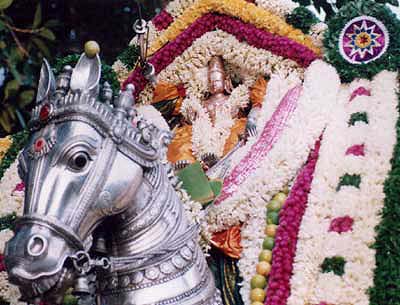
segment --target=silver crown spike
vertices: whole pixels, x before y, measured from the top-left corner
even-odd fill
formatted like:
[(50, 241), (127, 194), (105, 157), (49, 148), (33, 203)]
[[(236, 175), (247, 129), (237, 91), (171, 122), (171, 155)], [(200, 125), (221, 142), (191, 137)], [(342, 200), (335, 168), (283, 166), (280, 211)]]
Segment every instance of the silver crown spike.
[(133, 84), (128, 84), (125, 90), (121, 92), (119, 99), (115, 100), (114, 104), (115, 108), (114, 107), (114, 112), (119, 119), (129, 118), (130, 111), (132, 108), (134, 104), (134, 94), (135, 88)]
[(70, 84), (71, 76), (73, 69), (70, 65), (65, 65), (62, 72), (57, 78), (56, 85), (57, 89), (56, 90), (56, 94), (58, 97), (62, 97), (63, 96), (68, 92)]
[(104, 82), (102, 90), (102, 98), (104, 102), (108, 105), (110, 105), (112, 101), (113, 96), (113, 92), (110, 84), (106, 81), (107, 82)]

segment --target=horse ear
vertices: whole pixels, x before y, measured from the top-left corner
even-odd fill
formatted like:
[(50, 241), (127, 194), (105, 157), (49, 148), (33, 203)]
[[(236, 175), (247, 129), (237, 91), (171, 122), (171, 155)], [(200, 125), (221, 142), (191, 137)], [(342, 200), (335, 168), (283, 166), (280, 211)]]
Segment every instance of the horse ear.
[(36, 99), (36, 103), (39, 104), (46, 99), (54, 92), (56, 87), (55, 82), (55, 78), (51, 68), (47, 60), (43, 58), (42, 68), (41, 66), (40, 76), (37, 93)]
[(71, 78), (70, 87), (72, 91), (91, 92), (98, 92), (99, 88), (99, 83), (101, 75), (101, 63), (100, 58), (97, 54), (93, 57), (88, 57), (84, 52), (80, 57), (80, 58), (73, 71)]

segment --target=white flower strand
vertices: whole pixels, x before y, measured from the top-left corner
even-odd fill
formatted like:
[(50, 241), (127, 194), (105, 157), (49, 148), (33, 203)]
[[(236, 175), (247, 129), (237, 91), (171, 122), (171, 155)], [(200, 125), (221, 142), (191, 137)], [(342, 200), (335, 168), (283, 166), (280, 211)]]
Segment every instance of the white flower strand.
[(5, 172), (3, 177), (0, 182), (0, 217), (3, 217), (15, 212), (19, 215), (22, 215), (23, 201), (23, 194), (20, 194), (20, 192), (13, 192), (17, 184), (21, 182), (21, 180), (18, 175), (18, 162), (16, 159), (11, 165)]
[[(225, 201), (218, 205), (210, 208), (208, 218), (208, 230), (212, 232), (219, 231), (243, 222), (242, 233), (242, 241), (243, 251), (239, 264), (239, 268), (244, 280), (241, 294), (246, 304), (250, 304), (249, 295), (250, 290), (249, 283), (254, 270), (264, 236), (265, 212), (265, 205), (275, 193), (279, 192), (287, 183), (291, 181), (306, 160), (311, 149), (329, 120), (331, 111), (334, 106), (339, 86), (339, 78), (334, 68), (321, 61), (315, 61), (306, 72), (303, 92), (298, 102), (297, 108), (282, 134), (268, 155), (260, 162), (259, 167), (239, 188), (237, 192)], [(324, 75), (327, 81), (321, 84), (319, 75)]]
[(284, 17), (289, 14), (296, 8), (300, 5), (290, 0), (256, 0), (255, 3), (259, 6), (281, 17)]
[[(395, 73), (384, 71), (375, 77), (373, 81), (359, 80), (355, 81), (349, 86), (343, 86), (332, 120), (326, 130), (320, 151), (320, 157), (317, 164), (307, 209), (301, 225), (291, 284), (291, 295), (288, 300), (288, 305), (318, 304), (322, 302), (339, 305), (353, 304), (358, 305), (369, 304), (367, 289), (373, 285), (373, 271), (375, 267), (375, 250), (369, 247), (375, 242), (375, 227), (380, 221), (379, 213), (383, 207), (384, 194), (383, 183), (390, 169), (390, 163), (396, 139), (397, 103), (397, 82)], [(346, 259), (345, 274), (341, 277), (331, 273), (320, 273), (320, 266), (324, 258), (337, 255), (342, 256)], [(354, 219), (353, 231), (344, 233), (328, 232), (331, 218), (349, 216)], [(338, 193), (336, 189), (340, 177), (346, 173), (361, 175), (360, 189), (344, 186)], [(348, 122), (351, 114), (363, 111), (368, 113), (369, 124), (359, 123), (349, 127)], [(365, 156), (345, 156), (346, 151), (350, 146), (365, 144)], [(360, 86), (371, 89), (371, 96), (359, 96), (349, 103), (352, 92)]]

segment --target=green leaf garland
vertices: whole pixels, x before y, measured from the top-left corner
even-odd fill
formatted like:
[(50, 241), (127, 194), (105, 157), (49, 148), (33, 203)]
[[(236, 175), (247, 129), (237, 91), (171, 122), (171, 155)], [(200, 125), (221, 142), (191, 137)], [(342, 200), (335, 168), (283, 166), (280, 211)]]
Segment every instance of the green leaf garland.
[[(397, 142), (394, 150), (394, 154), (391, 161), (392, 167), (384, 186), (385, 198), (385, 202), (382, 214), (382, 222), (376, 227), (377, 235), (376, 242), (374, 246), (376, 250), (376, 267), (374, 277), (374, 287), (369, 290), (370, 294), (370, 305), (379, 305), (383, 304), (390, 305), (395, 305), (400, 304), (400, 235), (400, 115), (396, 125), (397, 138)], [(400, 109), (400, 96), (399, 103), (398, 109)]]
[(307, 34), (310, 32), (311, 26), (319, 22), (318, 18), (309, 10), (302, 6), (300, 6), (296, 8), (286, 17), (286, 21), (291, 25), (296, 28), (301, 30), (303, 33)]

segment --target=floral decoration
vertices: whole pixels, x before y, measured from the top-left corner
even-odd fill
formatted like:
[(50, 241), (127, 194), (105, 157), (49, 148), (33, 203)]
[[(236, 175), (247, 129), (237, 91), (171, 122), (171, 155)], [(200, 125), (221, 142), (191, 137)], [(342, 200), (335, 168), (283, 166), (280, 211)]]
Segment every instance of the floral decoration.
[(181, 16), (177, 19), (160, 35), (153, 42), (148, 50), (151, 55), (169, 42), (175, 40), (179, 35), (193, 24), (200, 17), (211, 12), (227, 15), (241, 19), (244, 23), (252, 23), (258, 28), (274, 34), (286, 37), (305, 46), (317, 54), (320, 54), (320, 50), (314, 46), (311, 39), (305, 35), (299, 30), (294, 28), (286, 23), (285, 20), (260, 7), (242, 0), (198, 0), (194, 5), (185, 10)]
[(382, 70), (396, 71), (400, 65), (400, 58), (398, 55), (400, 48), (400, 42), (398, 38), (400, 31), (400, 22), (394, 13), (387, 7), (383, 4), (370, 0), (358, 0), (354, 1), (350, 1), (339, 10), (336, 15), (329, 20), (328, 26), (329, 28), (325, 34), (324, 43), (326, 60), (335, 66), (344, 82), (350, 82), (356, 78), (363, 78), (370, 79)]
[[(373, 284), (373, 271), (375, 267), (375, 250), (372, 246), (377, 238), (373, 228), (380, 222), (380, 214), (384, 204), (385, 197), (383, 183), (390, 169), (390, 163), (396, 138), (395, 127), (398, 116), (397, 108), (397, 73), (383, 71), (371, 81), (363, 80), (356, 80), (348, 86), (342, 86), (338, 99), (338, 103), (332, 114), (332, 119), (325, 130), (316, 167), (305, 214), (299, 231), (296, 255), (293, 266), (293, 274), (291, 278), (291, 294), (288, 299), (287, 305), (314, 304), (326, 303), (338, 305), (353, 304), (369, 304), (368, 290)], [(348, 117), (355, 112), (364, 112), (368, 114), (369, 124), (348, 125)], [(345, 154), (354, 145), (364, 146), (364, 155)], [(369, 90), (371, 96), (359, 95), (351, 100), (352, 95), (361, 86)], [(350, 186), (343, 186), (337, 190), (339, 180)], [(381, 299), (375, 304), (382, 304)]]
[(310, 155), (306, 164), (302, 169), (297, 177), (286, 201), (279, 215), (279, 225), (275, 238), (276, 242), (272, 254), (273, 259), (272, 263), (272, 267), (269, 279), (269, 285), (267, 291), (267, 296), (265, 304), (278, 305), (285, 305), (290, 293), (290, 279), (292, 274), (293, 262), (296, 250), (297, 238), (302, 218), (306, 209), (308, 194), (310, 190), (314, 172), (318, 157), (320, 145), (319, 139)]
[(352, 64), (366, 64), (376, 60), (385, 54), (390, 44), (389, 34), (384, 24), (375, 18), (368, 16), (361, 16), (353, 19), (348, 22), (343, 29), (339, 39), (339, 49), (342, 56), (345, 60)]

